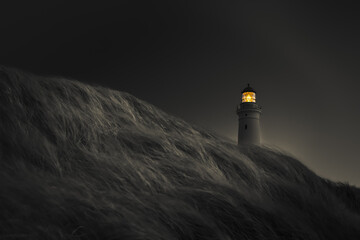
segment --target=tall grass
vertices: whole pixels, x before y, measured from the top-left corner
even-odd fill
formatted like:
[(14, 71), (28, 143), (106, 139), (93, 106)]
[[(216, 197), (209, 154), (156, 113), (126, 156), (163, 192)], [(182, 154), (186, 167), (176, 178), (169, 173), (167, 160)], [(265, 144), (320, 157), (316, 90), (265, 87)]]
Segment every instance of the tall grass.
[(37, 76), (0, 66), (0, 239), (321, 239), (360, 239), (360, 190), (346, 184), (330, 182), (317, 176), (298, 161), (278, 151), (261, 147), (238, 147), (235, 143), (169, 115), (149, 104), (129, 94), (58, 78)]

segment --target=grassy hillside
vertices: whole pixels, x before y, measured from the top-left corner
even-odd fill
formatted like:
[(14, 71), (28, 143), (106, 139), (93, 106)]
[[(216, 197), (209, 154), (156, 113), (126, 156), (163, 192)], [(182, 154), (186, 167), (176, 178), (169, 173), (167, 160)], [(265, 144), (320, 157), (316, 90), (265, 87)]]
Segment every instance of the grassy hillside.
[(237, 147), (235, 143), (168, 115), (155, 107), (129, 94), (58, 78), (40, 77), (0, 66), (0, 239), (216, 239), (360, 239), (360, 189), (343, 184), (330, 182), (319, 177), (295, 159), (273, 150), (259, 147)]

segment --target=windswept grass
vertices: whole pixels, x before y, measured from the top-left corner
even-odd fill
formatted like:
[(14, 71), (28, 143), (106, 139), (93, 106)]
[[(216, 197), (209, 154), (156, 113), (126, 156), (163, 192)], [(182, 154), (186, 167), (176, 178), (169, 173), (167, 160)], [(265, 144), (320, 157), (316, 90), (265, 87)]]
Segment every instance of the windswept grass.
[(216, 239), (360, 239), (360, 190), (345, 184), (331, 182), (317, 176), (297, 160), (271, 149), (256, 147), (238, 147), (230, 141), (168, 115), (155, 107), (134, 97), (129, 94), (58, 78), (40, 77), (0, 66), (0, 239)]

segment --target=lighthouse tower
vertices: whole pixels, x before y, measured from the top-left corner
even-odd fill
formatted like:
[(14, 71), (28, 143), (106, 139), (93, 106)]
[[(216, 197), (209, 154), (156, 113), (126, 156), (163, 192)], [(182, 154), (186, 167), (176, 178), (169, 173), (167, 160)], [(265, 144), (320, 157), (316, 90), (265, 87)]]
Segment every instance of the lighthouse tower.
[(238, 139), (238, 145), (260, 145), (261, 140), (260, 119), (261, 112), (261, 108), (256, 102), (256, 93), (254, 89), (248, 85), (242, 92), (242, 99), (241, 103), (237, 107), (237, 114), (239, 118)]

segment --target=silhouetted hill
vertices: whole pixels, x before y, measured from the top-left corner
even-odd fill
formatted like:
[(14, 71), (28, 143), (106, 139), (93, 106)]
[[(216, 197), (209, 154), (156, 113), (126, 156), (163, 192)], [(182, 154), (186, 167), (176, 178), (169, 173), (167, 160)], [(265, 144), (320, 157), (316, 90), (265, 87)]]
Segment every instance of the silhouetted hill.
[(237, 147), (235, 143), (180, 120), (129, 94), (58, 78), (39, 77), (4, 67), (0, 67), (0, 217), (0, 239), (226, 239), (360, 239), (360, 190), (345, 184), (331, 182), (320, 178), (298, 161), (277, 151), (258, 147)]

